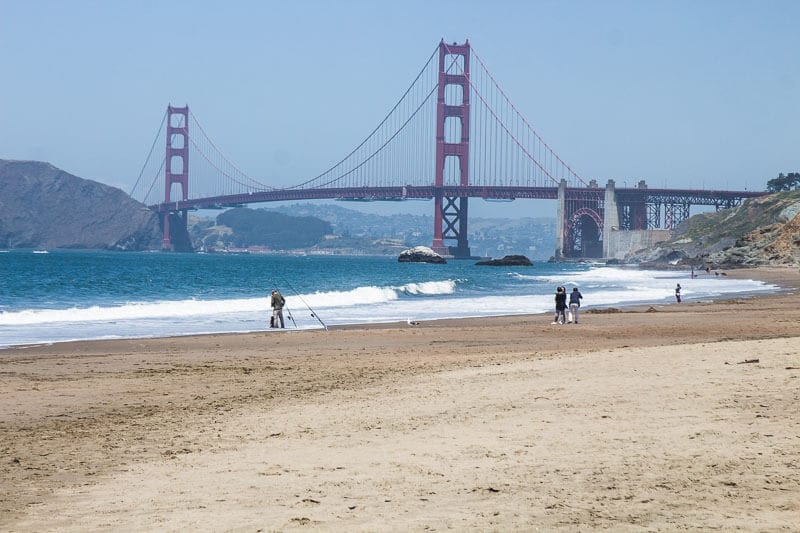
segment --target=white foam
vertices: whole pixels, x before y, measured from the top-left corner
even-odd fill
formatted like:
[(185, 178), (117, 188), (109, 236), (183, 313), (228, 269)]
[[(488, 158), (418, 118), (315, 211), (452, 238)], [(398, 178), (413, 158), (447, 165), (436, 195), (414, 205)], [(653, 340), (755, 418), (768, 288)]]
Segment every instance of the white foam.
[(66, 322), (72, 323), (160, 318), (171, 318), (193, 316), (208, 316), (224, 313), (263, 309), (268, 305), (268, 298), (254, 298), (252, 299), (239, 299), (204, 301), (193, 300), (164, 301), (148, 303), (137, 302), (116, 306), (105, 306), (75, 307), (67, 309), (39, 309), (0, 313), (0, 325), (27, 325)]
[[(692, 280), (686, 272), (644, 270), (610, 267), (592, 267), (585, 271), (556, 273), (549, 275), (512, 274), (520, 282), (513, 287), (511, 294), (495, 294), (470, 291), (464, 279), (414, 282), (401, 285), (357, 287), (351, 290), (318, 292), (299, 295), (285, 295), (287, 302), (287, 327), (305, 329), (321, 327), (311, 308), (327, 325), (386, 322), (410, 319), (419, 320), (541, 313), (553, 311), (555, 286), (579, 287), (584, 296), (582, 308), (674, 301), (674, 285), (680, 282), (685, 301), (709, 299), (725, 294), (760, 293), (774, 291), (778, 288), (762, 282), (702, 274)], [(34, 309), (0, 312), (0, 345), (5, 346), (83, 339), (156, 337), (206, 333), (255, 331), (267, 329), (269, 297), (210, 300), (195, 299), (149, 302), (133, 302), (117, 305), (81, 307), (66, 309)], [(288, 320), (290, 312), (295, 321)]]
[[(198, 317), (224, 315), (230, 313), (242, 313), (264, 311), (269, 307), (269, 297), (255, 298), (212, 300), (199, 300), (195, 299), (171, 301), (145, 302), (133, 302), (115, 306), (74, 307), (66, 309), (35, 309), (0, 312), (0, 326), (25, 325), (61, 323), (103, 322), (140, 319)], [(295, 296), (286, 296), (286, 305), (291, 309), (300, 309), (308, 305), (314, 308), (337, 308), (341, 307), (373, 305), (397, 300), (402, 295), (419, 295), (426, 296), (452, 294), (456, 289), (456, 282), (451, 280), (433, 282), (411, 283), (400, 286), (379, 287), (373, 286), (360, 287), (347, 291), (337, 291), (321, 292)]]
[(415, 296), (430, 296), (455, 294), (458, 280), (445, 280), (428, 282), (412, 283), (399, 286), (391, 286), (383, 287), (371, 286), (361, 287), (347, 291), (335, 291), (319, 292), (293, 297), (287, 297), (287, 304), (294, 307), (300, 307), (307, 304), (313, 308), (335, 308), (378, 304), (398, 300), (402, 295)]

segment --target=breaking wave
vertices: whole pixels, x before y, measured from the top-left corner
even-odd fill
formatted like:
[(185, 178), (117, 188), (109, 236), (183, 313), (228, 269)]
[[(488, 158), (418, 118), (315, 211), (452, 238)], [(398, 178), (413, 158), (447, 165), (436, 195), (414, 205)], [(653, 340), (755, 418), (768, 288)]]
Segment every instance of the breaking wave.
[[(75, 307), (64, 309), (31, 309), (19, 311), (0, 312), (0, 326), (27, 325), (54, 323), (108, 322), (126, 320), (184, 318), (193, 316), (198, 317), (232, 313), (242, 313), (264, 311), (269, 307), (269, 297), (214, 300), (201, 300), (193, 299), (173, 301), (137, 302), (106, 306)], [(285, 294), (287, 306), (292, 309), (303, 308), (307, 305), (317, 308), (330, 308), (371, 305), (394, 301), (403, 297), (449, 295), (456, 291), (457, 280), (446, 280), (415, 283), (389, 287), (367, 286), (345, 291), (318, 292), (293, 296)]]

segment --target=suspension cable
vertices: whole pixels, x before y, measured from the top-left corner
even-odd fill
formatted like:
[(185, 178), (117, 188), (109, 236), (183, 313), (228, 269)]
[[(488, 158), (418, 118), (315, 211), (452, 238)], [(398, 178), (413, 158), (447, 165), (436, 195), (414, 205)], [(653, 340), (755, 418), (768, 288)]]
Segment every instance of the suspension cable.
[[(153, 188), (156, 184), (160, 175), (166, 164), (166, 156), (162, 160), (159, 168), (156, 172), (155, 176), (145, 196), (145, 204), (147, 199), (150, 195)], [(183, 126), (183, 116), (181, 115), (179, 119), (179, 123), (177, 127), (179, 128)], [(162, 121), (162, 127), (163, 125), (163, 119)], [(166, 118), (166, 112), (165, 115)]]
[[(264, 190), (274, 190), (274, 187), (268, 186), (253, 178), (241, 170), (227, 158), (206, 133), (196, 116), (190, 111), (190, 115), (194, 119), (195, 123), (205, 138), (210, 144), (221, 158), (240, 174), (252, 182), (264, 188)], [(226, 174), (210, 161), (206, 158), (215, 168), (231, 179), (233, 179), (230, 175)], [(193, 141), (190, 137), (190, 142), (202, 153), (202, 152)], [(246, 187), (251, 186), (237, 181), (237, 183)]]
[[(425, 105), (429, 100), (438, 87), (438, 80), (420, 104), (408, 118), (393, 134), (371, 154), (365, 159), (347, 172), (328, 181), (317, 185), (320, 188), (340, 180), (358, 170), (380, 153), (390, 142), (400, 134)], [(446, 72), (450, 72), (456, 62), (454, 59), (446, 70)], [(295, 186), (297, 188), (314, 180), (309, 180), (309, 182)], [(313, 179), (317, 179), (326, 173), (324, 173)], [(370, 138), (377, 129), (370, 134)], [(331, 170), (337, 166), (335, 166), (328, 170)], [(428, 63), (431, 62), (429, 57)]]
[(562, 165), (577, 179), (586, 186), (588, 185), (566, 162), (561, 159), (558, 155), (541, 137), (525, 118), (517, 109), (497, 82), (480, 57), (471, 46), (470, 50), (481, 65), (486, 73), (492, 81), (503, 97), (507, 101), (529, 129), (533, 132), (534, 136), (544, 145), (547, 150), (551, 152)]
[(157, 171), (155, 176), (151, 183), (150, 187), (147, 192), (144, 198), (143, 203), (147, 204), (147, 198), (149, 198), (151, 192), (158, 180), (158, 178), (165, 166), (166, 158), (163, 158), (160, 166)]
[(434, 86), (423, 101), (409, 117), (400, 127), (396, 132), (392, 135), (370, 155), (360, 163), (347, 172), (328, 181), (317, 185), (320, 187), (333, 183), (351, 174), (362, 167), (380, 153), (396, 136), (400, 134), (427, 102), (433, 94), (437, 87)]
[(369, 133), (365, 139), (348, 154), (338, 162), (326, 170), (315, 177), (293, 186), (286, 189), (296, 189), (301, 188), (321, 178), (339, 166), (348, 159), (365, 144), (369, 141), (374, 134), (383, 126), (392, 115), (397, 108), (403, 101), (428, 67), (433, 58), (438, 50), (438, 44), (416, 77), (394, 106), (379, 124)]
[[(483, 96), (474, 85), (470, 77), (465, 75), (466, 78), (470, 86), (481, 100), (500, 126), (523, 152), (530, 159), (539, 167), (542, 172), (550, 178), (553, 182), (558, 183), (558, 180), (551, 175), (528, 151), (510, 131), (506, 125), (497, 115), (494, 109), (491, 108)], [(449, 49), (446, 44), (445, 47), (449, 53)]]
[[(163, 126), (167, 116), (166, 110), (162, 116), (161, 122), (158, 128), (152, 145), (144, 164), (141, 169), (136, 181), (131, 190), (129, 195), (132, 197), (135, 191), (138, 186), (146, 167), (149, 162), (156, 145), (161, 133), (161, 130)], [(153, 185), (151, 184), (150, 191)], [(147, 196), (146, 194), (145, 199), (146, 201)], [(148, 193), (149, 196), (149, 190)]]
[[(194, 139), (190, 137), (189, 141), (197, 150), (200, 155), (208, 164), (219, 172), (223, 176), (232, 182), (247, 188), (252, 188), (252, 185), (241, 181), (224, 170), (209, 158), (199, 146), (195, 143)], [(241, 173), (247, 178), (269, 190), (275, 190), (275, 188), (267, 186), (251, 178), (247, 174)], [(219, 152), (215, 152), (222, 157), (224, 161), (231, 163), (223, 156)], [(239, 170), (234, 166), (234, 170)], [(211, 142), (206, 136), (205, 138)]]

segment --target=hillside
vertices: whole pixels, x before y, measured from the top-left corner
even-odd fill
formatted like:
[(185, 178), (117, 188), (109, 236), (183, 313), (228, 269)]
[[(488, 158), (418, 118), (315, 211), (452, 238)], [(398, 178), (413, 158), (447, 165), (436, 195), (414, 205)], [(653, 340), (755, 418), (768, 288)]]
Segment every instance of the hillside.
[[(357, 250), (378, 254), (395, 255), (404, 249), (419, 245), (429, 246), (433, 238), (433, 216), (406, 214), (383, 215), (369, 214), (336, 205), (303, 203), (275, 208), (276, 211), (297, 216), (314, 216), (330, 223), (337, 237), (318, 245), (325, 248)], [(543, 217), (503, 218), (489, 218), (471, 217), (469, 221), (469, 244), (474, 255), (500, 257), (510, 254), (523, 254), (533, 259), (544, 260), (550, 257), (555, 249), (556, 219)]]
[(737, 207), (712, 213), (699, 214), (689, 218), (677, 228), (675, 236), (652, 249), (638, 252), (628, 259), (636, 262), (667, 263), (693, 265), (708, 263), (723, 266), (787, 265), (800, 266), (800, 189), (747, 200)]
[[(277, 251), (306, 251), (319, 253), (342, 254), (396, 255), (413, 246), (430, 245), (433, 238), (433, 216), (406, 214), (385, 215), (370, 214), (332, 204), (297, 203), (278, 207), (226, 211), (214, 219), (191, 215), (189, 221), (189, 230), (195, 249), (213, 249), (260, 246)], [(498, 257), (511, 254), (523, 254), (533, 259), (544, 260), (551, 256), (555, 246), (555, 220), (551, 218), (476, 218), (470, 219), (469, 240), (473, 254)], [(244, 225), (231, 222), (230, 214), (238, 211), (252, 221)]]
[(0, 248), (58, 248), (136, 250), (156, 248), (160, 246), (161, 234), (157, 217), (142, 204), (133, 200), (122, 190), (72, 175), (48, 163), (31, 161), (0, 160)]
[[(74, 176), (46, 162), (0, 160), (0, 248), (60, 248), (126, 250), (160, 249), (162, 235), (157, 216), (119, 189)], [(375, 215), (328, 204), (300, 203), (271, 209), (230, 210), (213, 219), (190, 215), (190, 237), (195, 249), (239, 247), (260, 247), (271, 250), (290, 251), (316, 251), (321, 253), (398, 255), (404, 249), (418, 245), (429, 245), (432, 241), (433, 217), (407, 214)], [(473, 254), (498, 257), (510, 254), (523, 254), (534, 259), (548, 259), (555, 247), (555, 220), (550, 218), (491, 219), (470, 218), (469, 240)]]
[[(317, 218), (308, 216), (298, 217), (288, 215), (265, 209), (235, 208), (221, 213), (217, 218), (211, 235), (219, 235), (219, 228), (225, 228), (223, 242), (241, 248), (261, 246), (276, 250), (299, 249), (311, 247), (323, 240), (325, 236), (332, 232), (330, 224)], [(208, 239), (204, 239), (204, 245), (208, 244)]]

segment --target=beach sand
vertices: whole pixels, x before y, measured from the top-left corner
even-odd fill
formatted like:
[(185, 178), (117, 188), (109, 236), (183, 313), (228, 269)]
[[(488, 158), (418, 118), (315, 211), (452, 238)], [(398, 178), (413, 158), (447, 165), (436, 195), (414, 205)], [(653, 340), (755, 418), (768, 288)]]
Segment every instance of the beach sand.
[[(329, 331), (279, 332), (140, 340), (83, 342), (0, 350), (0, 529), (7, 531), (180, 530), (501, 530), (798, 530), (800, 526), (800, 295), (792, 289), (778, 295), (654, 306), (582, 314), (580, 325), (551, 325), (551, 314), (342, 328)], [(731, 276), (756, 277), (796, 289), (800, 284), (797, 268), (732, 271)]]

